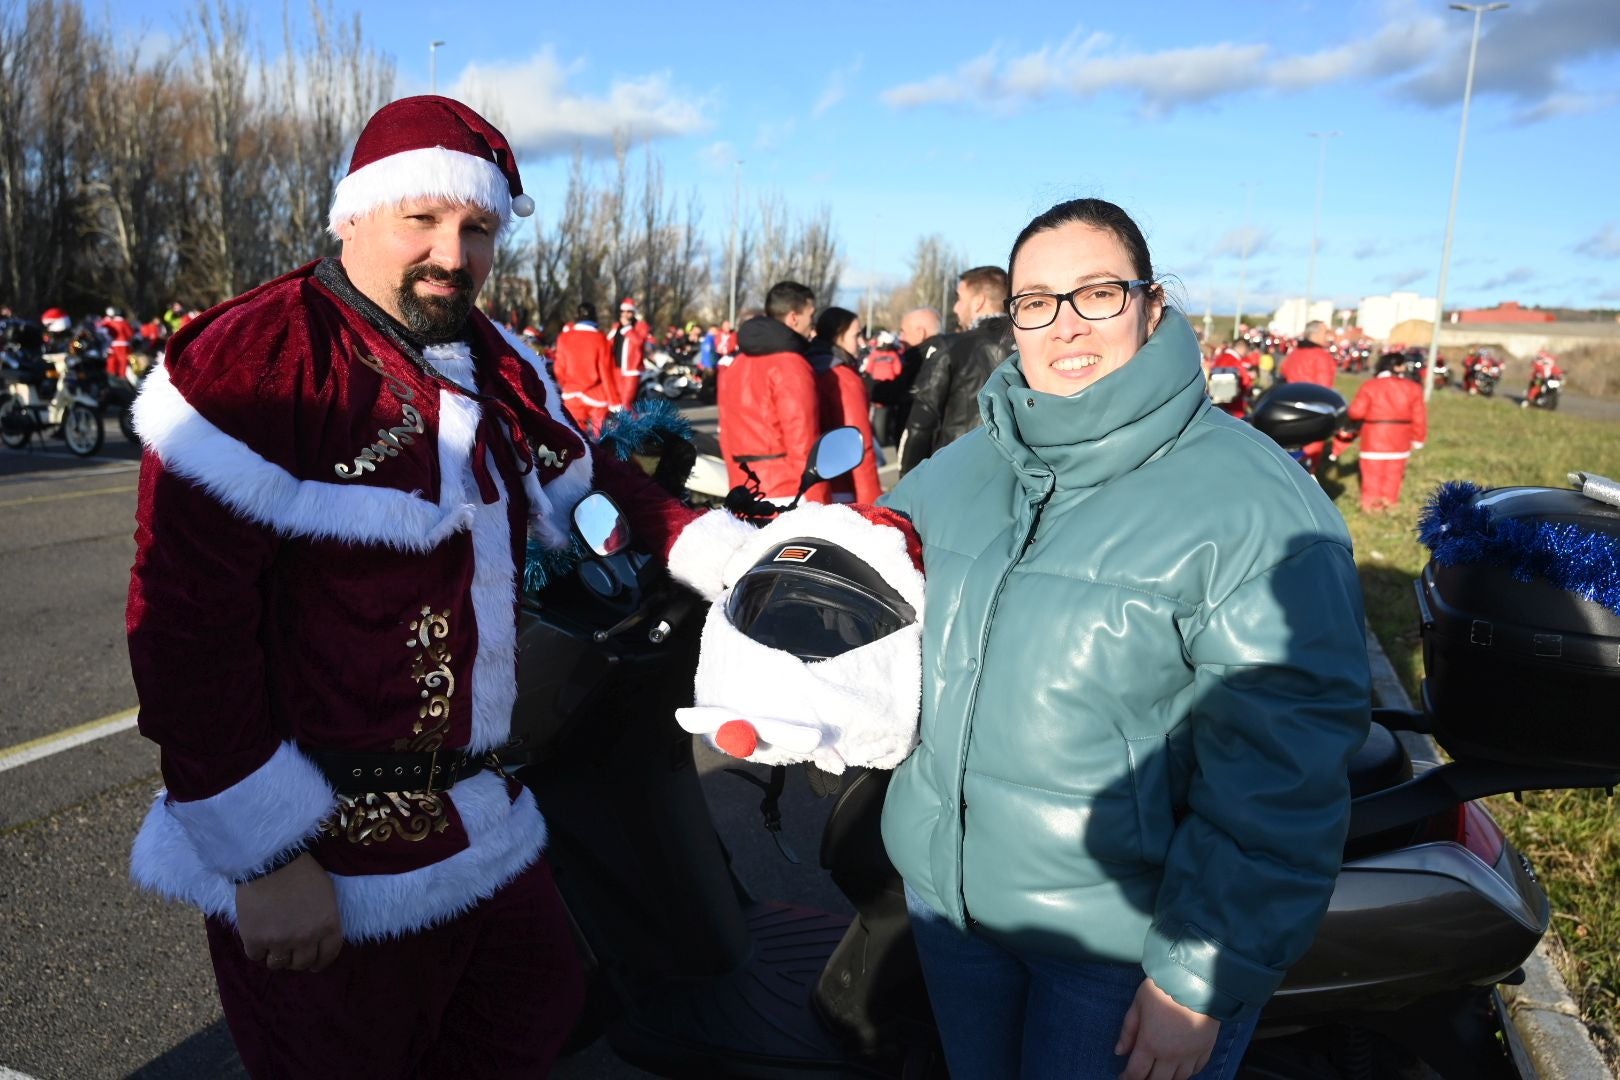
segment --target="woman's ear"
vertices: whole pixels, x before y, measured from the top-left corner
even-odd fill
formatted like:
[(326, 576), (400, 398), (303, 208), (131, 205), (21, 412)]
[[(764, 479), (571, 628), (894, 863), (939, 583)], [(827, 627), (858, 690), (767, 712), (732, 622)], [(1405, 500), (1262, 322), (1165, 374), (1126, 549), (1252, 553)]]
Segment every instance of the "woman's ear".
[(1151, 336), (1157, 329), (1162, 318), (1165, 305), (1165, 298), (1162, 284), (1156, 282), (1148, 287), (1148, 335)]

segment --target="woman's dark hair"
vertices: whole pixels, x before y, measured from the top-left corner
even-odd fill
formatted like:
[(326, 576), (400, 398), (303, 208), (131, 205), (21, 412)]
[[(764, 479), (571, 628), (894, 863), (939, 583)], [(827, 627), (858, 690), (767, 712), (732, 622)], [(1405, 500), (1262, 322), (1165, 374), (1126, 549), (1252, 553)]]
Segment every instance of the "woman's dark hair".
[(1380, 373), (1398, 371), (1407, 366), (1411, 358), (1404, 352), (1387, 352), (1382, 355), (1377, 363), (1375, 372)]
[(854, 312), (835, 306), (824, 309), (814, 323), (814, 336), (816, 341), (830, 346), (838, 340), (859, 317)]
[(1150, 281), (1154, 280), (1151, 258), (1144, 237), (1133, 219), (1119, 206), (1101, 199), (1083, 198), (1057, 204), (1028, 223), (1015, 240), (1008, 259), (1007, 268), (1010, 279), (1018, 252), (1029, 239), (1040, 233), (1076, 223), (1111, 232), (1126, 250), (1133, 264), (1135, 277)]

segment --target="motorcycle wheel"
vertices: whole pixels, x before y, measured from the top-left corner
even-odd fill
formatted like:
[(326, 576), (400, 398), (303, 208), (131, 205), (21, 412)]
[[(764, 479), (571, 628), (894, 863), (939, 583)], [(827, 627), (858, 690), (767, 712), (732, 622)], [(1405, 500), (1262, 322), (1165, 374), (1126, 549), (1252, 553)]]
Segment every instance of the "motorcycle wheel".
[(1546, 409), (1550, 411), (1554, 411), (1558, 408), (1559, 394), (1555, 391), (1543, 395), (1543, 401), (1539, 403)]
[(22, 449), (28, 442), (32, 433), (32, 418), (25, 407), (17, 397), (13, 395), (0, 404), (0, 443), (11, 449)]
[(1478, 390), (1480, 395), (1488, 398), (1494, 395), (1495, 384), (1488, 381), (1484, 381), (1479, 384)]
[(62, 425), (62, 434), (70, 452), (81, 457), (87, 457), (97, 453), (103, 444), (105, 433), (103, 421), (97, 412), (82, 404), (73, 404), (68, 410)]
[(118, 414), (118, 424), (121, 432), (129, 442), (139, 445), (141, 440), (134, 427), (133, 418), (133, 407), (132, 404), (121, 407)]

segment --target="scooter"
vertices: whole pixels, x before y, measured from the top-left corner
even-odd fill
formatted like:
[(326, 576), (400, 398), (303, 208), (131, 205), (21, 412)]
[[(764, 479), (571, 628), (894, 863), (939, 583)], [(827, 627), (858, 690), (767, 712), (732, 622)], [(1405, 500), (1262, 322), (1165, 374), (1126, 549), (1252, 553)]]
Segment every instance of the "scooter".
[(68, 353), (45, 353), (43, 373), (22, 351), (8, 345), (0, 354), (0, 444), (12, 449), (23, 449), (36, 435), (42, 440), (60, 432), (69, 451), (84, 458), (95, 454), (103, 445), (104, 433), (99, 400), (86, 386), (86, 373), (98, 361)]
[[(549, 854), (587, 966), (591, 1006), (580, 1042), (604, 1033), (615, 1054), (639, 1068), (664, 1076), (929, 1077), (945, 1073), (909, 932), (900, 881), (884, 855), (877, 822), (890, 773), (854, 769), (835, 779), (803, 765), (814, 789), (832, 798), (819, 859), (852, 907), (853, 916), (755, 896), (735, 868), (709, 814), (694, 762), (692, 740), (672, 719), (673, 708), (689, 703), (700, 603), (627, 545), (624, 520), (605, 496), (591, 496), (576, 515), (577, 536), (588, 553), (577, 572), (525, 603), (515, 734), (523, 739), (521, 779), (533, 789), (550, 826)], [(1431, 730), (1428, 713), (1378, 710), (1367, 741), (1350, 765), (1352, 814), (1343, 867), (1316, 939), (1265, 1010), (1241, 1075), (1268, 1080), (1434, 1074), (1450, 1079), (1530, 1076), (1495, 985), (1511, 981), (1548, 927), (1548, 901), (1527, 859), (1510, 845), (1478, 799), (1520, 790), (1614, 786), (1620, 771), (1543, 761), (1522, 765), (1476, 753), (1466, 740), (1446, 744), (1456, 760), (1444, 765), (1415, 758), (1395, 733)], [(782, 771), (761, 784), (766, 828), (778, 827)]]

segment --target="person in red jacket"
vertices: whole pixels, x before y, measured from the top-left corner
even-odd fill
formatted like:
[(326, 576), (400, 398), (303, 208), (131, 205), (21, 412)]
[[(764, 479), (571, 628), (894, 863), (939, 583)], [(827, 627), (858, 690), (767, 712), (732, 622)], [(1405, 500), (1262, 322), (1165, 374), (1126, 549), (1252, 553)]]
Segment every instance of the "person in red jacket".
[[(1325, 346), (1327, 328), (1323, 322), (1314, 320), (1306, 324), (1303, 340), (1284, 359), (1279, 370), (1282, 380), (1290, 382), (1308, 382), (1332, 388), (1338, 368), (1336, 360)], [(1326, 443), (1319, 442), (1306, 445), (1302, 449), (1313, 475), (1318, 471), (1326, 448)]]
[(639, 317), (634, 300), (626, 297), (619, 306), (619, 322), (606, 334), (616, 372), (614, 388), (616, 392), (609, 406), (613, 411), (630, 408), (634, 405), (640, 380), (646, 343), (652, 332), (647, 322)]
[(832, 306), (822, 312), (815, 323), (815, 336), (809, 348), (809, 360), (815, 374), (819, 411), (819, 428), (822, 433), (844, 426), (853, 426), (862, 434), (863, 458), (852, 472), (829, 482), (829, 501), (872, 504), (881, 496), (882, 490), (878, 475), (870, 416), (870, 400), (863, 381), (857, 372), (855, 354), (859, 350), (862, 327), (860, 319), (853, 311)]
[(1561, 379), (1565, 374), (1557, 364), (1555, 355), (1543, 350), (1538, 352), (1532, 366), (1531, 375), (1526, 397), (1520, 401), (1521, 407), (1527, 407), (1536, 401), (1545, 392), (1547, 379), (1556, 377)]
[[(813, 445), (821, 431), (815, 378), (806, 354), (815, 306), (815, 293), (798, 282), (782, 281), (773, 286), (767, 295), (765, 314), (745, 321), (738, 330), (739, 353), (718, 385), (719, 437), (729, 482), (734, 487), (745, 483), (744, 463), (760, 478), (764, 497), (789, 502), (796, 493)], [(825, 485), (818, 485), (805, 496), (813, 501), (826, 501)]]
[(1252, 345), (1247, 339), (1239, 338), (1218, 353), (1210, 360), (1206, 377), (1212, 402), (1219, 408), (1237, 418), (1242, 419), (1248, 414), (1251, 395), (1258, 375), (1258, 369), (1252, 353)]
[(556, 342), (554, 372), (568, 413), (585, 432), (594, 437), (599, 434), (611, 406), (618, 403), (617, 373), (607, 337), (597, 328), (595, 304), (583, 301), (579, 306), (576, 321), (562, 329)]
[(108, 307), (104, 318), (98, 322), (98, 328), (108, 336), (109, 342), (106, 364), (107, 373), (116, 379), (125, 379), (128, 368), (131, 346), (136, 336), (135, 329), (116, 307)]
[(1386, 353), (1379, 361), (1376, 377), (1364, 383), (1349, 406), (1348, 418), (1353, 425), (1334, 436), (1331, 460), (1336, 460), (1359, 433), (1362, 446), (1359, 459), (1362, 486), (1360, 500), (1363, 511), (1377, 513), (1394, 507), (1398, 503), (1406, 466), (1413, 451), (1422, 447), (1427, 435), (1426, 409), (1421, 385), (1403, 375), (1407, 357), (1400, 353)]

